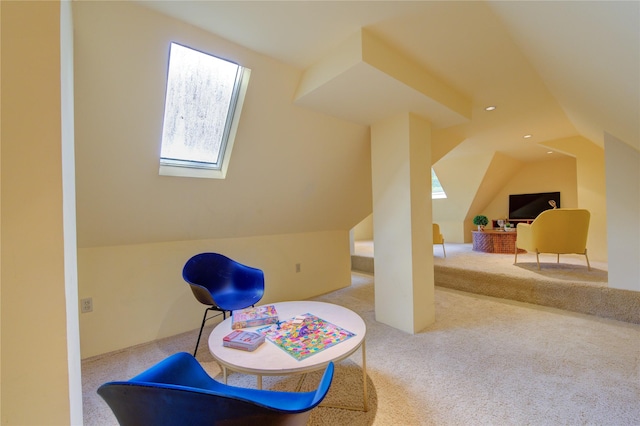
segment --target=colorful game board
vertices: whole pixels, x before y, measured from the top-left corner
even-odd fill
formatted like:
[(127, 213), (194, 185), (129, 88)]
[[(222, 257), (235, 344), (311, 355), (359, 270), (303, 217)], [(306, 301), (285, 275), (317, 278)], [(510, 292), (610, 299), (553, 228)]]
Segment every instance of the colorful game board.
[(322, 319), (310, 313), (308, 313), (268, 326), (259, 329), (256, 331), (263, 333), (268, 340), (272, 342), (299, 361), (346, 340), (355, 335), (355, 334)]

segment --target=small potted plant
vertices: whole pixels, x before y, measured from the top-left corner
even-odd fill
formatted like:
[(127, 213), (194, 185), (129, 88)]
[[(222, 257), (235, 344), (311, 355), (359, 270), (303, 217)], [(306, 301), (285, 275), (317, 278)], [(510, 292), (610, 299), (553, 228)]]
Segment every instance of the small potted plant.
[(473, 218), (473, 224), (478, 226), (478, 231), (483, 231), (484, 227), (488, 224), (488, 219), (486, 216), (482, 215), (478, 215)]

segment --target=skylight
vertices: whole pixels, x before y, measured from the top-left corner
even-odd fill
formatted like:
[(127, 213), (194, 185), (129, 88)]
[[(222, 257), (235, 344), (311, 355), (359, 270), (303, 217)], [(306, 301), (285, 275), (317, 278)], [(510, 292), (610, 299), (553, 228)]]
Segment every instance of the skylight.
[(165, 101), (160, 166), (160, 175), (220, 178), (225, 177), (249, 77), (250, 70), (229, 61), (171, 42)]
[(447, 198), (446, 194), (435, 172), (432, 167), (431, 171), (432, 183), (432, 199), (443, 199)]

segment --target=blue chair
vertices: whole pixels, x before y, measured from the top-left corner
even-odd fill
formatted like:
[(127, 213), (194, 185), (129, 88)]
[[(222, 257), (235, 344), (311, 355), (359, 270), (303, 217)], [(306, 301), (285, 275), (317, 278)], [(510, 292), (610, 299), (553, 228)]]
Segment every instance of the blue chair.
[[(205, 310), (197, 342), (193, 355), (196, 355), (204, 325), (207, 320), (222, 314), (226, 319), (226, 312), (250, 307), (262, 299), (264, 292), (264, 275), (262, 270), (246, 266), (218, 253), (200, 253), (190, 258), (186, 263), (183, 269), (183, 278), (189, 284), (194, 295), (199, 302), (209, 307)], [(218, 311), (221, 312), (207, 319), (208, 311)]]
[(140, 374), (127, 381), (114, 381), (103, 384), (97, 391), (110, 407), (121, 426), (160, 425), (166, 426), (177, 425), (240, 425), (257, 424), (261, 426), (274, 425), (305, 425), (312, 409), (322, 401), (328, 392), (333, 378), (334, 366), (332, 362), (328, 364), (316, 390), (309, 392), (286, 392), (243, 388), (226, 385), (211, 378), (194, 357), (188, 353), (180, 352), (167, 358)]

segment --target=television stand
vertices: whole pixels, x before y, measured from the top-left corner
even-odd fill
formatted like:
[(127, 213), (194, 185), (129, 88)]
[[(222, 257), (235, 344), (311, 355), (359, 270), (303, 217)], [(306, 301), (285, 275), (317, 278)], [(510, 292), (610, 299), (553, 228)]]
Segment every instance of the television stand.
[[(508, 222), (514, 224), (516, 228), (518, 223), (524, 223), (529, 224), (533, 222), (533, 219), (509, 219)], [(495, 230), (499, 228), (498, 221), (499, 220), (492, 220), (492, 226)]]

